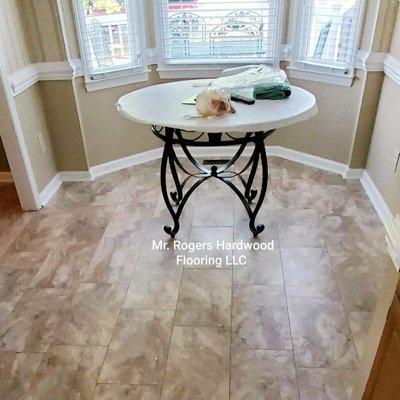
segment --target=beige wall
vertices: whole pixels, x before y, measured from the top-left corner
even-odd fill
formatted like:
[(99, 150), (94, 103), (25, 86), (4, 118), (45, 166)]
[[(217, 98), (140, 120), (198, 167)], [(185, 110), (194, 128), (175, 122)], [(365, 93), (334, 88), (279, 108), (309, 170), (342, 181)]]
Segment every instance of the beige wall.
[[(374, 131), (370, 148), (367, 165), (366, 169), (394, 215), (400, 213), (400, 165), (396, 173), (394, 170), (398, 151), (400, 151), (400, 118), (399, 114), (400, 100), (400, 85), (395, 82), (391, 78), (386, 76), (384, 81)], [(400, 12), (397, 12), (397, 18), (390, 54), (400, 60)]]
[(65, 48), (63, 44), (63, 40), (57, 4), (57, 0), (17, 0), (19, 10), (24, 27), (25, 37), (29, 51), (30, 58), (32, 63), (59, 61), (66, 60), (66, 55)]
[(3, 172), (10, 171), (10, 169), (5, 152), (5, 151), (1, 138), (0, 139), (0, 172)]
[(28, 48), (24, 38), (24, 34), (23, 25), (20, 18), (20, 15), (16, 0), (1, 0), (0, 13), (0, 47), (2, 50), (4, 69), (6, 73), (12, 73), (17, 71), (30, 63)]
[(384, 83), (373, 136), (367, 166), (367, 171), (385, 200), (394, 215), (400, 213), (400, 165), (396, 173), (394, 169), (396, 158), (396, 152), (400, 150), (400, 119), (399, 112), (400, 86), (388, 77), (386, 77)]
[[(281, 129), (273, 136), (268, 140), (268, 144), (282, 146), (299, 151), (304, 152), (343, 163), (348, 163), (353, 139), (353, 133), (355, 128), (358, 111), (358, 100), (362, 94), (363, 86), (361, 81), (357, 80), (351, 88), (308, 81), (293, 80), (292, 83), (308, 90), (316, 96), (319, 111), (318, 115), (306, 122), (298, 124), (288, 128)], [(364, 79), (365, 72), (359, 71), (360, 78)]]
[(382, 72), (371, 72), (367, 74), (364, 86), (359, 112), (357, 119), (357, 124), (351, 154), (350, 163), (350, 167), (354, 169), (364, 169), (366, 165), (372, 136), (377, 112), (384, 75)]
[(400, 60), (400, 13), (398, 13), (397, 16), (395, 31), (393, 36), (393, 40), (391, 46), (390, 53), (395, 57)]
[[(45, 112), (42, 102), (40, 88), (39, 84), (36, 84), (31, 87), (20, 94), (15, 98), (15, 102), (17, 109), (32, 166), (39, 191), (43, 190), (57, 172), (56, 163), (55, 163), (50, 134), (46, 121)], [(41, 134), (46, 149), (42, 153), (38, 138)]]
[(88, 169), (86, 158), (85, 150), (77, 108), (76, 100), (72, 81), (67, 80), (65, 81), (48, 81), (40, 82), (41, 92), (51, 139), (53, 147), (56, 164), (59, 171), (83, 171)]
[(129, 121), (118, 114), (115, 105), (118, 99), (123, 95), (144, 86), (152, 84), (155, 80), (151, 79), (146, 84), (138, 85), (128, 85), (115, 88), (88, 93), (85, 88), (83, 78), (74, 80), (75, 92), (82, 125), (82, 129), (85, 141), (89, 167), (125, 157), (158, 147), (162, 144), (153, 136), (148, 126), (136, 124)]

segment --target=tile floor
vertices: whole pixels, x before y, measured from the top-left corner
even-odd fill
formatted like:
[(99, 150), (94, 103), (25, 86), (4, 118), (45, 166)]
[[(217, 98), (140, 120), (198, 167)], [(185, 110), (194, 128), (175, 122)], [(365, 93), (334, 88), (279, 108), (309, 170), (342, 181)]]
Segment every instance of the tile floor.
[[(9, 185), (0, 185), (0, 399), (9, 400), (280, 400), (349, 400), (351, 392), (352, 373), (363, 350), (363, 339), (372, 317), (388, 256), (385, 251), (383, 227), (359, 183), (281, 159), (271, 158), (268, 197), (258, 219), (268, 227), (257, 241), (274, 241), (274, 251), (234, 251), (234, 255), (248, 257), (246, 266), (214, 268), (177, 266), (175, 256), (185, 251), (151, 251), (152, 240), (167, 240), (162, 228), (170, 219), (164, 207), (159, 188), (159, 162), (153, 162), (102, 177), (91, 183), (65, 184), (48, 207), (36, 213), (19, 212), (15, 190)], [(209, 181), (186, 206), (178, 239), (185, 242), (252, 240), (243, 208), (225, 186)], [(208, 252), (199, 250), (190, 255), (203, 256)]]

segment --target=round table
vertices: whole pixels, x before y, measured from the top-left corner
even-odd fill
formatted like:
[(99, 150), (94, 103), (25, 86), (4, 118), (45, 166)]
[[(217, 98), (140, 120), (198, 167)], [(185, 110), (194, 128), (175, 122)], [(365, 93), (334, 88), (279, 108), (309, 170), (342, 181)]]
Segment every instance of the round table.
[[(174, 227), (165, 226), (163, 231), (174, 237), (179, 230), (179, 219), (186, 202), (194, 191), (204, 182), (213, 176), (228, 185), (236, 194), (242, 202), (249, 216), (249, 227), (255, 237), (264, 230), (264, 225), (255, 225), (255, 220), (265, 197), (268, 183), (268, 166), (264, 140), (278, 129), (307, 120), (317, 113), (316, 98), (304, 89), (292, 86), (292, 95), (284, 100), (257, 100), (253, 106), (234, 102), (235, 114), (230, 113), (221, 117), (197, 118), (195, 105), (186, 105), (182, 103), (206, 87), (210, 80), (175, 82), (151, 86), (138, 90), (121, 97), (117, 104), (118, 112), (128, 119), (138, 123), (151, 125), (153, 133), (165, 142), (161, 165), (161, 189), (167, 207), (174, 221)], [(221, 166), (213, 165), (209, 169), (194, 158), (188, 147), (223, 146), (230, 146), (239, 145), (238, 149), (231, 159)], [(239, 172), (232, 169), (249, 144), (255, 145), (249, 161)], [(182, 164), (176, 154), (174, 145), (180, 146), (187, 158), (196, 169), (197, 173), (190, 173)], [(262, 169), (261, 191), (253, 189), (254, 179), (260, 162)], [(166, 180), (168, 164), (171, 172), (176, 190), (168, 193)], [(239, 178), (243, 189), (243, 193), (233, 182), (233, 178)], [(177, 171), (178, 167), (188, 177), (182, 181), (180, 180)], [(243, 175), (247, 170), (251, 170), (247, 180)], [(195, 182), (186, 191), (189, 181)], [(256, 200), (255, 205), (251, 204)]]

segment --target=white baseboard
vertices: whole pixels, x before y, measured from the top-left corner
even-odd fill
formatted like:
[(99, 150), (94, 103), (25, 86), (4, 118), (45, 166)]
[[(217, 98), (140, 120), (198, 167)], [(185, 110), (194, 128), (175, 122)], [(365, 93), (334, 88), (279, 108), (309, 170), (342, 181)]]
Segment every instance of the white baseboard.
[(360, 180), (364, 172), (364, 169), (354, 169), (348, 168), (346, 175), (345, 174), (344, 178), (350, 180), (354, 179), (356, 180)]
[[(347, 176), (349, 169), (347, 165), (337, 162), (297, 151), (279, 146), (266, 146), (266, 152), (268, 156), (273, 156), (282, 158), (330, 172), (342, 175), (343, 177)], [(238, 147), (239, 146), (232, 146), (220, 147), (189, 147), (190, 150), (193, 156), (201, 158), (204, 157), (221, 158), (231, 156)], [(246, 156), (250, 156), (253, 148), (247, 147), (243, 153)], [(184, 156), (184, 152), (180, 148), (176, 150), (178, 157)]]
[(388, 221), (395, 219), (392, 213), (387, 205), (378, 189), (375, 185), (373, 181), (367, 171), (364, 171), (360, 181), (372, 203), (382, 222), (385, 223)]
[(115, 160), (95, 166), (90, 168), (90, 174), (93, 180), (103, 175), (123, 169), (147, 162), (155, 160), (161, 158), (162, 154), (162, 148), (158, 148), (147, 151), (134, 155), (120, 159)]
[(11, 173), (11, 172), (6, 171), (4, 172), (0, 172), (0, 183), (13, 183), (13, 177)]
[(344, 177), (346, 176), (348, 169), (347, 165), (334, 161), (294, 150), (285, 148), (280, 146), (266, 146), (268, 156), (275, 156), (299, 163), (322, 170), (338, 174)]
[[(359, 179), (383, 223), (393, 218), (393, 215), (367, 172), (361, 169), (350, 169), (347, 165), (320, 157), (285, 148), (280, 146), (266, 146), (266, 151), (268, 156), (273, 156), (282, 158), (322, 170), (341, 175), (346, 179)], [(160, 159), (162, 155), (162, 148), (158, 148), (144, 152), (91, 167), (89, 171), (67, 171), (59, 172), (44, 189), (40, 195), (42, 205), (46, 205), (64, 181), (65, 182), (92, 181), (98, 177), (127, 168), (147, 162)], [(238, 147), (236, 146), (228, 146), (226, 147), (194, 147), (190, 148), (192, 155), (197, 158), (211, 157), (212, 158), (222, 158), (231, 156)], [(249, 147), (242, 153), (247, 156), (250, 156), (253, 148)], [(179, 147), (176, 151), (178, 157), (184, 156), (183, 150)]]
[(56, 193), (60, 187), (62, 183), (62, 181), (59, 173), (57, 173), (41, 192), (39, 196), (41, 205), (44, 206), (48, 204), (48, 203)]
[(62, 171), (58, 173), (62, 182), (78, 182), (93, 181), (93, 177), (89, 171)]

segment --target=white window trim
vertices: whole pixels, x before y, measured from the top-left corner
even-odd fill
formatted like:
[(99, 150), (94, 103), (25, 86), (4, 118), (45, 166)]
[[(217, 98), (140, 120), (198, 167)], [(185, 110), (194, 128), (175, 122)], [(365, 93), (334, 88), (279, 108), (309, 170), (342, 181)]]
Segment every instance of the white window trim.
[(146, 47), (145, 14), (145, 6), (143, 0), (136, 0), (136, 9), (139, 15), (135, 22), (138, 26), (140, 39), (138, 46), (141, 51), (141, 65), (136, 67), (116, 69), (108, 73), (104, 73), (104, 78), (100, 77), (96, 79), (92, 79), (88, 68), (88, 61), (84, 49), (84, 43), (82, 27), (85, 22), (82, 20), (82, 16), (79, 10), (77, 2), (82, 0), (72, 0), (73, 5), (80, 49), (83, 74), (86, 88), (88, 92), (126, 85), (136, 83), (148, 81), (150, 72), (148, 68), (147, 45)]
[(351, 64), (346, 73), (338, 68), (332, 68), (328, 66), (324, 66), (311, 63), (307, 63), (296, 60), (296, 56), (299, 51), (299, 45), (295, 38), (300, 36), (301, 23), (299, 17), (299, 9), (301, 0), (294, 0), (292, 7), (289, 24), (294, 27), (289, 36), (292, 48), (291, 55), (291, 60), (288, 68), (289, 76), (293, 78), (298, 79), (330, 84), (349, 87), (353, 84), (356, 72), (358, 53), (365, 21), (366, 0), (361, 0), (359, 15), (359, 21), (357, 29)]
[[(161, 9), (160, 4), (161, 0), (153, 0), (153, 10), (155, 26), (156, 48), (158, 62), (157, 71), (162, 79), (179, 79), (214, 78), (219, 77), (223, 70), (237, 66), (242, 66), (252, 64), (256, 65), (264, 63), (259, 60), (241, 60), (237, 62), (233, 61), (228, 63), (214, 63), (210, 64), (204, 63), (176, 64), (166, 63), (164, 55), (164, 46), (163, 42)], [(274, 66), (279, 67), (281, 56), (281, 45), (283, 38), (283, 28), (284, 24), (286, 0), (278, 0), (277, 3), (279, 17), (278, 18), (276, 41), (276, 49), (274, 57)]]

